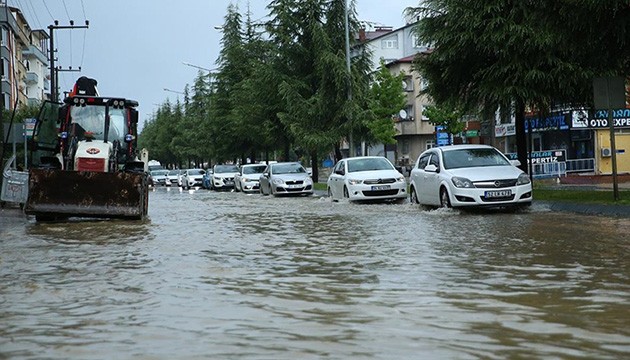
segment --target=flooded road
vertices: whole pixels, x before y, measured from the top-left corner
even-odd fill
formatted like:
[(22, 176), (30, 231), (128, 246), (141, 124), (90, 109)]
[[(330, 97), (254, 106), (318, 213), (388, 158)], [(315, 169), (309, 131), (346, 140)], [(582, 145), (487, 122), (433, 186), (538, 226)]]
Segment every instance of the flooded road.
[(529, 212), (477, 214), (438, 210), (424, 211), (410, 204), (361, 205), (331, 202), (324, 198), (277, 198), (243, 194), (161, 189), (150, 193), (150, 221), (142, 223), (119, 221), (75, 221), (42, 225), (13, 212), (0, 213), (0, 359), (319, 359), (452, 359), (557, 358), (618, 359), (630, 356), (630, 220), (550, 212), (536, 203)]

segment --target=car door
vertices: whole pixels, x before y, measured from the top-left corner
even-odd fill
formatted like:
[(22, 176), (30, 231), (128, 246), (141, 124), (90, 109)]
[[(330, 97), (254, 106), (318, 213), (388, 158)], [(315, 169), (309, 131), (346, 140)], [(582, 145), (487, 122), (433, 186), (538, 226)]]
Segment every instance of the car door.
[(425, 168), (428, 164), (431, 154), (432, 153), (429, 152), (421, 154), (416, 164), (410, 175), (410, 181), (413, 185), (417, 196), (420, 203), (427, 203), (427, 191), (425, 181), (426, 181), (425, 174)]
[(440, 162), (439, 155), (437, 151), (434, 152), (431, 152), (431, 156), (429, 159), (427, 167), (424, 168), (423, 190), (423, 194), (428, 204), (433, 205), (440, 205), (440, 184), (441, 180), (439, 172), (440, 172)]
[(341, 198), (343, 193), (343, 188), (345, 176), (345, 160), (340, 160), (333, 169), (330, 178), (331, 178), (330, 185), (331, 191), (334, 199)]

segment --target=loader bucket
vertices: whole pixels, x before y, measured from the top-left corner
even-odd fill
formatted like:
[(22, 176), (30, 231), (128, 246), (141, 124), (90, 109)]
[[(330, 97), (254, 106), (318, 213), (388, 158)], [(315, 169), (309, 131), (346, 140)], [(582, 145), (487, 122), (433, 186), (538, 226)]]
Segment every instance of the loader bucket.
[(148, 176), (144, 173), (118, 172), (113, 173), (65, 171), (56, 169), (31, 169), (29, 173), (29, 189), (28, 198), (24, 208), (26, 214), (35, 215), (37, 220), (51, 220), (75, 217), (119, 218), (140, 220), (146, 216), (148, 211)]

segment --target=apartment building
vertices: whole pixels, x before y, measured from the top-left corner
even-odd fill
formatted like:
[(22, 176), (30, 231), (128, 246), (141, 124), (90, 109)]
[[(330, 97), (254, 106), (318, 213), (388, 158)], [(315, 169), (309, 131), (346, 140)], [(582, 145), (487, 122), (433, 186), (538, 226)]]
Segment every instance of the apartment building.
[(0, 105), (7, 109), (11, 109), (29, 104), (33, 105), (48, 98), (50, 85), (47, 73), (48, 61), (46, 55), (48, 51), (47, 40), (49, 35), (43, 30), (32, 30), (22, 12), (17, 8), (4, 6), (0, 6), (0, 61), (1, 65), (0, 80)]

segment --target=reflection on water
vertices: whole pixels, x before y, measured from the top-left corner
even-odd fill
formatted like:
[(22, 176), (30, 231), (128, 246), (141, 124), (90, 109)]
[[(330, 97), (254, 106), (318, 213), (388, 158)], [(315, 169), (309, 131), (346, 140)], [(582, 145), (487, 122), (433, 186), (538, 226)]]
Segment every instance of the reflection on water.
[(0, 357), (67, 358), (383, 358), (622, 358), (630, 356), (630, 222), (625, 220), (554, 213), (535, 206), (528, 213), (462, 213), (451, 210), (424, 211), (410, 204), (359, 205), (312, 198), (277, 198), (243, 194), (159, 189), (151, 193), (150, 222), (98, 221), (41, 224), (15, 217), (0, 220)]

